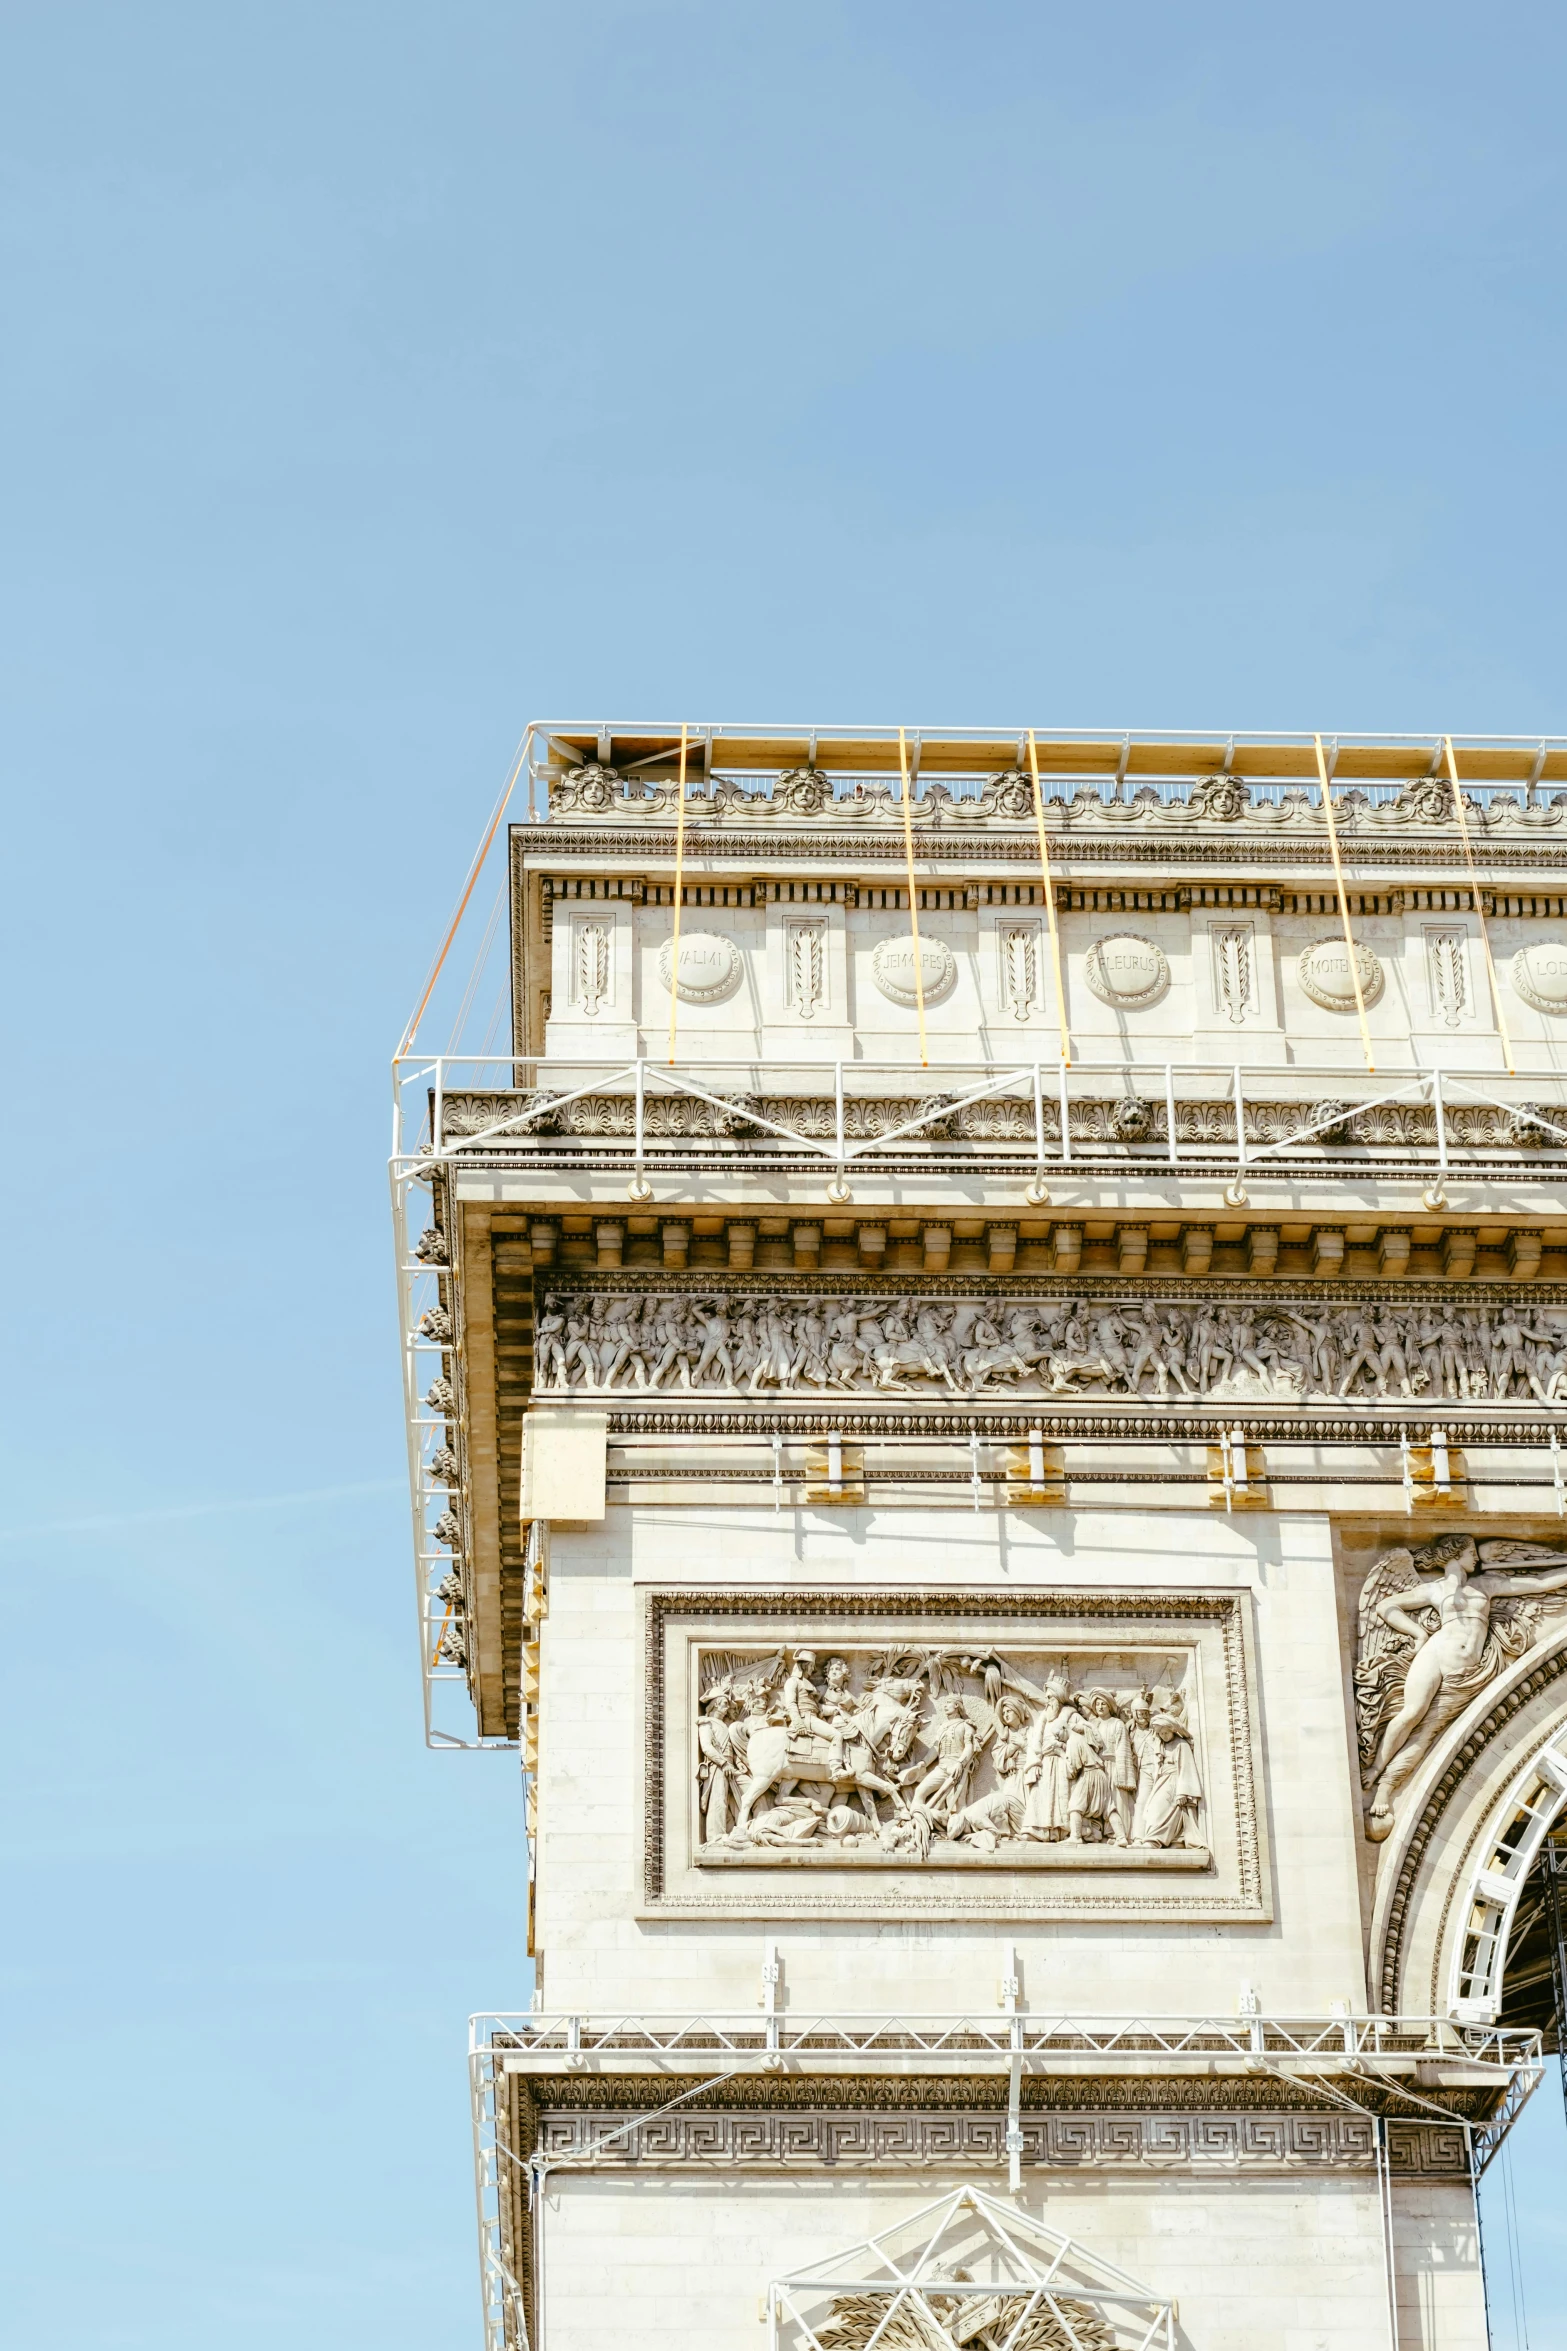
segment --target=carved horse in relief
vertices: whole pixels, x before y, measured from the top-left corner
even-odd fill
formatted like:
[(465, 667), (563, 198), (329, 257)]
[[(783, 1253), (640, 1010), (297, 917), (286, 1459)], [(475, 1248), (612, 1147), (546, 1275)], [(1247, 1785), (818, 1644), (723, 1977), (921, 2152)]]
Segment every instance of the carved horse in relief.
[(757, 1801), (771, 1790), (779, 1800), (800, 1784), (825, 1787), (836, 1793), (857, 1797), (870, 1824), (882, 1827), (875, 1798), (888, 1797), (899, 1815), (909, 1810), (895, 1774), (906, 1759), (917, 1730), (925, 1694), (921, 1677), (881, 1679), (859, 1702), (853, 1727), (844, 1732), (841, 1769), (834, 1769), (832, 1737), (815, 1732), (799, 1736), (781, 1722), (757, 1723), (746, 1728), (747, 1771), (741, 1782), (733, 1839), (742, 1840)]

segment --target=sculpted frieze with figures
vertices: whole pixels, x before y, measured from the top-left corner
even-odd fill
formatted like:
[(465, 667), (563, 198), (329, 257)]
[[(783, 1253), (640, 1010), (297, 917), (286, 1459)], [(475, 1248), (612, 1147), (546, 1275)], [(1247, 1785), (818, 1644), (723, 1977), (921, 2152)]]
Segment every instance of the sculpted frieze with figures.
[(535, 1387), (545, 1392), (727, 1396), (837, 1392), (979, 1399), (1099, 1397), (1308, 1401), (1384, 1399), (1548, 1403), (1567, 1395), (1567, 1323), (1559, 1310), (1507, 1304), (1464, 1307), (1441, 1297), (1331, 1305), (1310, 1300), (990, 1299), (850, 1295), (782, 1296), (688, 1292), (550, 1294), (544, 1299), (535, 1339)]
[(1269, 1904), (1248, 1602), (1235, 1592), (879, 1592), (850, 1586), (812, 1591), (649, 1592), (644, 1603), (647, 1691), (646, 1893), (652, 1913), (756, 1915), (1267, 1917)]
[(692, 1790), (699, 1864), (1020, 1866), (1030, 1868), (1205, 1868), (1203, 1778), (1197, 1755), (1194, 1653), (1170, 1650), (1072, 1655), (999, 1645), (982, 1652), (839, 1645), (699, 1650)]

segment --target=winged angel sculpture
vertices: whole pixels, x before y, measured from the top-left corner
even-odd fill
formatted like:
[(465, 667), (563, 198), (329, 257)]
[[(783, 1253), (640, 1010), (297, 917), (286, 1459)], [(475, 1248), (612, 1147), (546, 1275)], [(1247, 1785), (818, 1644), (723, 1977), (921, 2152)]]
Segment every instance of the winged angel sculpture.
[(1549, 1596), (1567, 1592), (1567, 1554), (1528, 1542), (1449, 1535), (1415, 1550), (1397, 1547), (1377, 1560), (1360, 1593), (1355, 1685), (1363, 1786), (1368, 1790), (1367, 1835), (1379, 1842), (1392, 1831), (1396, 1799), (1441, 1734), (1508, 1662), (1526, 1653), (1567, 1606), (1567, 1600), (1548, 1608)]

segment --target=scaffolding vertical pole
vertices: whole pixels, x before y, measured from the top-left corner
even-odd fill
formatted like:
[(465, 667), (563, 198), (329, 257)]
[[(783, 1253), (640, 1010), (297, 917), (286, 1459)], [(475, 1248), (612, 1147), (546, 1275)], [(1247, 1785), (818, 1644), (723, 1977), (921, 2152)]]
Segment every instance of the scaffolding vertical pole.
[(1021, 2168), (1024, 2139), (1021, 2121), (1021, 2081), (1023, 2061), (1023, 2022), (1021, 2000), (1021, 1978), (1017, 1953), (1014, 1948), (1008, 1954), (1008, 1970), (1001, 1983), (1002, 2002), (1008, 2017), (1008, 2101), (1005, 2149), (1008, 2159), (1008, 2189), (1012, 2195), (1020, 2194), (1022, 2185)]
[(838, 1058), (834, 1063), (835, 1137), (837, 1161), (837, 1181), (843, 1196), (847, 1195), (847, 1182), (845, 1158), (845, 1118), (843, 1068), (842, 1058)]
[(634, 1174), (629, 1188), (632, 1199), (645, 1202), (651, 1195), (651, 1186), (645, 1171), (645, 1059), (639, 1051), (634, 1066)]
[(1553, 2002), (1553, 2022), (1565, 2110), (1567, 2106), (1567, 1833), (1555, 1832), (1545, 1837), (1542, 1854), (1544, 1868), (1546, 1921), (1550, 1949)]
[(1322, 737), (1318, 734), (1314, 737), (1316, 758), (1346, 948), (1352, 990), (1357, 1011), (1367, 1071), (1374, 1074), (1375, 1065), (1358, 960), (1359, 950), (1353, 934), (1332, 801), (1331, 778), (1325, 756)]
[(1053, 878), (1050, 863), (1035, 731), (1030, 729), (1027, 735), (1042, 880), (1044, 889), (1062, 1060), (1064, 1064), (1070, 1062), (1070, 1043), (1065, 1002)]

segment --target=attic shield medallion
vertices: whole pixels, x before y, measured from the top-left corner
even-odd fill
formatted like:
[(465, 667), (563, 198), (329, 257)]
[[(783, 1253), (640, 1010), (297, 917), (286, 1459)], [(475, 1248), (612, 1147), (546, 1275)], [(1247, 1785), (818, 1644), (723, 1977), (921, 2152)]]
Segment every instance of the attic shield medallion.
[[(718, 934), (698, 931), (683, 934), (680, 941), (678, 993), (683, 1002), (708, 1003), (719, 1001), (731, 993), (739, 979), (743, 961), (733, 941)], [(673, 959), (673, 942), (667, 939), (660, 948), (657, 961), (660, 980), (666, 990), (670, 988)]]
[[(1321, 1008), (1336, 1012), (1354, 1012), (1357, 1004), (1346, 945), (1342, 937), (1330, 936), (1301, 952), (1298, 969), (1301, 987), (1307, 996)], [(1356, 953), (1362, 1001), (1368, 1008), (1378, 1001), (1383, 991), (1385, 976), (1381, 961), (1372, 950), (1357, 942)]]
[(1094, 995), (1117, 1009), (1141, 1009), (1157, 1003), (1168, 991), (1171, 976), (1168, 961), (1159, 945), (1138, 934), (1121, 933), (1096, 941), (1086, 960), (1085, 975)]
[(1556, 1015), (1567, 1013), (1567, 941), (1543, 940), (1533, 942), (1519, 950), (1512, 959), (1511, 978), (1514, 991), (1535, 1010)]
[[(918, 1000), (915, 977), (915, 943), (911, 933), (880, 940), (872, 954), (872, 967), (875, 984), (881, 994), (891, 1002), (904, 1008), (914, 1008)], [(958, 970), (951, 949), (940, 939), (922, 935), (918, 946), (920, 974), (924, 1003), (928, 1006), (944, 999), (954, 987)]]

